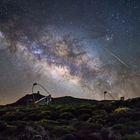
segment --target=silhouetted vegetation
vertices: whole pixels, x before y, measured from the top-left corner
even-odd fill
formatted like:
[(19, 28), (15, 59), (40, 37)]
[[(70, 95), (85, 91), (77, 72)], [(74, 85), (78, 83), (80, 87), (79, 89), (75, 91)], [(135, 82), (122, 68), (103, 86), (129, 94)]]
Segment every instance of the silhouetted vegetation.
[(77, 99), (69, 97), (60, 98), (54, 99), (53, 103), (46, 105), (32, 105), (34, 104), (26, 105), (20, 104), (12, 106), (8, 105), (9, 106), (4, 106), (0, 108), (0, 140), (8, 140), (12, 139), (19, 140), (139, 140), (140, 138), (140, 98), (131, 99), (124, 101), (97, 101)]

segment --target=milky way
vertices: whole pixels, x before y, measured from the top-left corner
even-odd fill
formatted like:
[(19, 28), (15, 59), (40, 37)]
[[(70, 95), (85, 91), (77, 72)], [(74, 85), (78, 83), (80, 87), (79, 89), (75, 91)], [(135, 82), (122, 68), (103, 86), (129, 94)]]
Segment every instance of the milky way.
[[(115, 8), (111, 1), (105, 2), (101, 0), (100, 2), (92, 0), (86, 1), (71, 1), (67, 2), (61, 1), (59, 2), (55, 1), (43, 1), (39, 4), (37, 0), (33, 2), (31, 0), (27, 2), (26, 0), (22, 1), (15, 0), (15, 1), (6, 0), (1, 2), (0, 25), (0, 45), (1, 71), (0, 69), (1, 81), (0, 94), (4, 99), (1, 104), (11, 102), (23, 95), (31, 92), (31, 86), (34, 81), (38, 82), (42, 84), (51, 92), (53, 96), (72, 96), (84, 98), (103, 99), (103, 92), (108, 91), (116, 99), (122, 96), (129, 98), (139, 96), (140, 73), (139, 54), (140, 51), (138, 38), (139, 34), (136, 29), (138, 29), (139, 17), (136, 12), (139, 12), (139, 6), (136, 1), (127, 1), (124, 3), (120, 1), (117, 2)], [(122, 12), (128, 8), (130, 12)], [(136, 19), (131, 18), (134, 14)], [(107, 98), (112, 99), (109, 95)], [(108, 11), (108, 5), (110, 3), (109, 9)]]

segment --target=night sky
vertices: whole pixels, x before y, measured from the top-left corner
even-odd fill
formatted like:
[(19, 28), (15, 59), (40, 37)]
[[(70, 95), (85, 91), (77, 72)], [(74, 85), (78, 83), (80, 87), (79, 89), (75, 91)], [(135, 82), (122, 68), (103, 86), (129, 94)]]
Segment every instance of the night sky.
[[(34, 82), (38, 82), (46, 87), (53, 97), (64, 96), (72, 96), (82, 98), (96, 99), (100, 100), (103, 99), (103, 92), (108, 91), (116, 99), (122, 96), (129, 98), (140, 96), (140, 0), (0, 0), (0, 104), (4, 104), (13, 102), (26, 94), (30, 94), (32, 85)], [(111, 99), (109, 95), (107, 99)]]

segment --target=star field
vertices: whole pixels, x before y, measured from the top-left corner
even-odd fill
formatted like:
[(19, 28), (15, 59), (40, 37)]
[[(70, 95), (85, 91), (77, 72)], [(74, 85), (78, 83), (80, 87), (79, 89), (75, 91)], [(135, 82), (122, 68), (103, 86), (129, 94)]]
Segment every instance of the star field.
[(140, 80), (140, 29), (140, 4), (139, 0), (81, 0), (44, 0), (40, 1), (36, 0), (0, 0), (0, 67), (1, 65), (0, 74), (0, 85), (1, 83), (0, 94), (3, 99), (0, 103), (1, 104), (9, 103), (26, 94), (31, 92), (31, 86), (34, 81), (41, 83), (51, 92), (53, 96), (64, 96), (68, 95), (83, 98), (89, 98), (101, 100), (103, 97), (103, 92), (108, 91), (117, 99), (122, 96), (129, 98), (139, 96), (140, 86), (139, 88)]

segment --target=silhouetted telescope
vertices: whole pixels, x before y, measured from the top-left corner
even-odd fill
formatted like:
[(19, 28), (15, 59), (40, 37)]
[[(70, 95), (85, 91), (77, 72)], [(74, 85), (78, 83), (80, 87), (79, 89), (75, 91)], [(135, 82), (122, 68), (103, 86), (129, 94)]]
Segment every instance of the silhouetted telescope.
[(115, 99), (112, 94), (106, 91), (104, 91), (104, 100), (106, 100), (106, 94), (108, 94), (114, 101)]
[(32, 89), (33, 100), (35, 103), (34, 90), (35, 86), (39, 86), (40, 87), (46, 92), (47, 92), (47, 93), (50, 97), (51, 95), (47, 89), (43, 86), (40, 84), (35, 82), (34, 84), (33, 82)]

